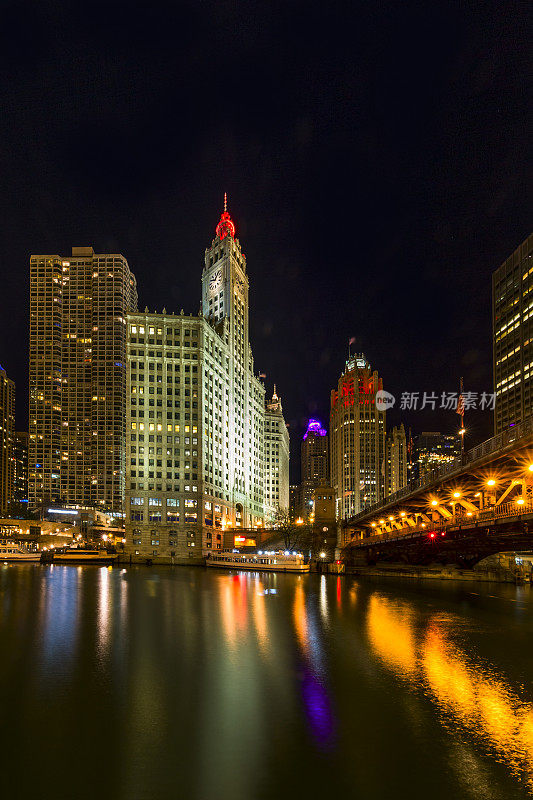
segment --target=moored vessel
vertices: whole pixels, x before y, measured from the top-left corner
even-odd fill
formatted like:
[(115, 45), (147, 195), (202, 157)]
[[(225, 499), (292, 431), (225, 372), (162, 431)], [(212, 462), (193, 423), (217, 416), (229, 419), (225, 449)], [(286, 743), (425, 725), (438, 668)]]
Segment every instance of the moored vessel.
[(310, 565), (304, 562), (304, 556), (300, 553), (291, 553), (287, 551), (259, 551), (255, 553), (241, 553), (230, 551), (225, 551), (212, 554), (206, 558), (206, 566), (214, 568), (260, 571), (308, 573)]
[(95, 548), (65, 548), (67, 549), (54, 550), (51, 559), (52, 563), (57, 564), (69, 564), (96, 563), (106, 565), (111, 564), (117, 559), (117, 554), (109, 553), (105, 550), (99, 550)]
[(0, 562), (39, 562), (42, 554), (38, 551), (31, 551), (25, 550), (16, 544), (0, 544)]

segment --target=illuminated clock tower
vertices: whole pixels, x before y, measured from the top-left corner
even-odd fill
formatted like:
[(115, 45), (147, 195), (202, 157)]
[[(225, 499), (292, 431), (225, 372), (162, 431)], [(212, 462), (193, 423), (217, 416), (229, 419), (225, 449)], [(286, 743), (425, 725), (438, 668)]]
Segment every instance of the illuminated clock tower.
[(223, 422), (222, 448), (226, 451), (228, 501), (233, 509), (234, 519), (231, 523), (238, 527), (250, 527), (262, 523), (264, 518), (264, 480), (263, 469), (264, 447), (264, 387), (254, 374), (253, 358), (249, 341), (249, 306), (248, 301), (249, 283), (246, 271), (246, 259), (241, 250), (240, 242), (235, 236), (235, 225), (227, 209), (227, 199), (225, 194), (223, 212), (216, 228), (216, 235), (205, 254), (205, 264), (202, 276), (202, 308), (204, 317), (212, 324), (224, 342), (227, 362), (225, 366), (226, 377), (227, 417)]

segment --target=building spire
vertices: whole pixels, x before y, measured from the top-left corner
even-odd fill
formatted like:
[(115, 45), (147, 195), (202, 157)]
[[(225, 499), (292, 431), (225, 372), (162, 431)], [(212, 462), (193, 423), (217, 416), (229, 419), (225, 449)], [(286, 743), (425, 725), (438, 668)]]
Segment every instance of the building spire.
[(227, 210), (227, 194), (225, 191), (224, 196), (224, 209), (219, 222), (216, 228), (216, 234), (221, 241), (229, 234), (233, 239), (235, 236), (235, 225)]

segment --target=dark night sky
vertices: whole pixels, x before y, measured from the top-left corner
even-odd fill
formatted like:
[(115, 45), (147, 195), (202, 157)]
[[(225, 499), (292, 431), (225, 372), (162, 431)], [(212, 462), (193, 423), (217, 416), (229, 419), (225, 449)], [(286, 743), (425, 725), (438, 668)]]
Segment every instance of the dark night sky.
[[(213, 237), (225, 190), (247, 260), (251, 286), (251, 332), (256, 368), (278, 383), (297, 454), (303, 420), (312, 413), (327, 421), (330, 389), (336, 384), (352, 334), (391, 392), (455, 390), (462, 373), (468, 390), (492, 390), (490, 274), (531, 231), (528, 87), (530, 22), (527, 3), (373, 2), (181, 2), (136, 6), (129, 2), (16, 2), (4, 3), (0, 47), (0, 266), (1, 270), (0, 361), (17, 383), (17, 428), (26, 425), (28, 296), (28, 257), (31, 252), (70, 254), (70, 246), (92, 244), (98, 252), (123, 252), (137, 277), (140, 308), (198, 311), (204, 249)], [(456, 430), (456, 414), (412, 413), (401, 416), (415, 430)], [(491, 434), (490, 413), (471, 415), (469, 445)]]

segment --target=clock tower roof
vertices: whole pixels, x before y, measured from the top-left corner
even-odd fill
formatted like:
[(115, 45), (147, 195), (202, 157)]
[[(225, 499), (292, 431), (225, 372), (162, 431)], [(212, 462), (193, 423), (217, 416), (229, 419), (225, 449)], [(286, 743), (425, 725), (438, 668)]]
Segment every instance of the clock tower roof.
[(221, 241), (229, 234), (233, 238), (235, 238), (235, 225), (227, 209), (227, 192), (224, 195), (224, 210), (221, 215), (220, 221), (216, 227), (216, 234)]

